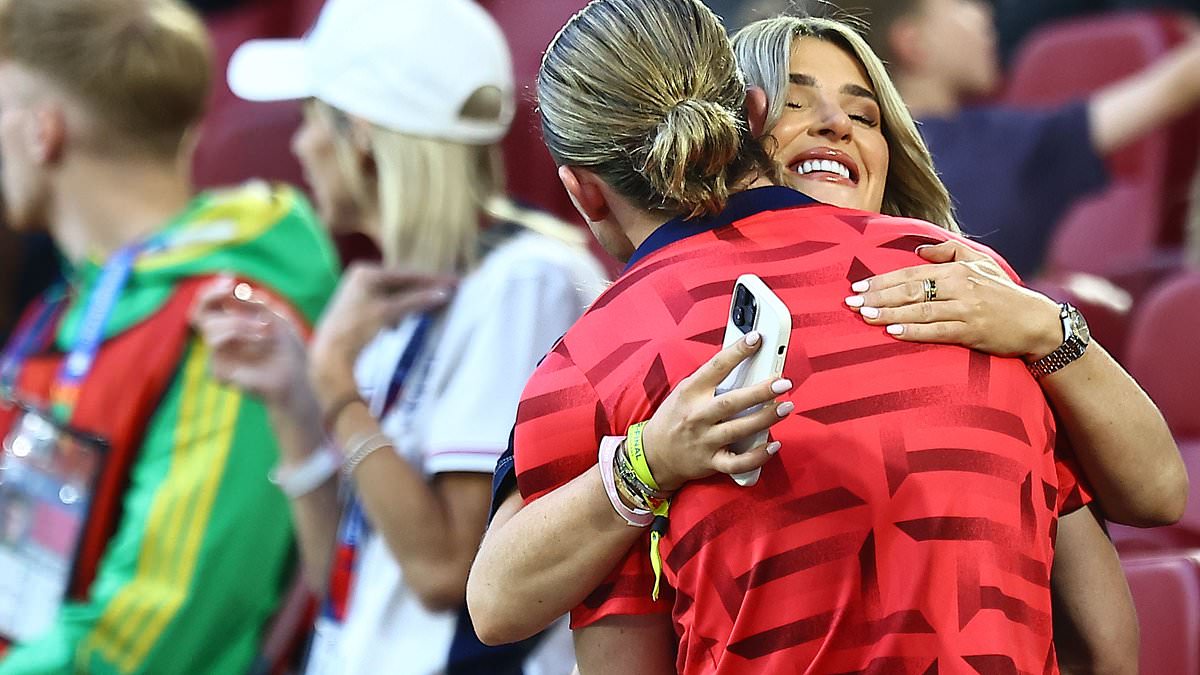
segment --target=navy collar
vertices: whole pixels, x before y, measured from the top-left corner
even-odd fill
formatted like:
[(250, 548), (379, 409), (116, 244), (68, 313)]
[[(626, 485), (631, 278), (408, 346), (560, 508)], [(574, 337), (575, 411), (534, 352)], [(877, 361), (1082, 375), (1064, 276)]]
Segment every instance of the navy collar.
[(692, 236), (731, 225), (736, 222), (760, 213), (816, 204), (816, 200), (802, 193), (786, 187), (776, 186), (767, 186), (736, 193), (730, 197), (724, 210), (714, 215), (690, 219), (676, 217), (660, 226), (646, 238), (629, 259), (624, 270), (628, 270), (648, 255), (670, 244)]

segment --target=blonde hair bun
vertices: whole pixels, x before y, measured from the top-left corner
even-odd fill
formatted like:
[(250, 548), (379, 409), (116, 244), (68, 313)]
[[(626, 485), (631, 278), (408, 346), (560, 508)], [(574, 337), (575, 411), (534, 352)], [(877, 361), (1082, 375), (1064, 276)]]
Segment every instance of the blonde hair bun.
[(729, 169), (741, 150), (743, 126), (735, 112), (716, 102), (693, 98), (680, 101), (668, 111), (651, 139), (643, 173), (652, 186), (668, 201), (676, 203), (685, 211), (693, 214), (718, 212), (729, 196)]

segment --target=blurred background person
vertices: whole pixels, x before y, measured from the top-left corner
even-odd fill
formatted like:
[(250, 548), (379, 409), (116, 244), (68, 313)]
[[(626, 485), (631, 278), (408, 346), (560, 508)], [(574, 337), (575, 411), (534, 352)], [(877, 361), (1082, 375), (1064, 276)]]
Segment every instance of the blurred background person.
[[(235, 94), (254, 100), (309, 98), (293, 147), (331, 231), (366, 233), (383, 252), (383, 263), (352, 266), (318, 326), (308, 353), (284, 318), (230, 296), (230, 284), (213, 286), (205, 295), (195, 319), (214, 351), (217, 376), (258, 393), (266, 404), (286, 450), (277, 480), (291, 499), (307, 579), (324, 598), (307, 664), (307, 673), (566, 673), (574, 663), (564, 629), (529, 658), (532, 642), (491, 650), (478, 642), (464, 607), (466, 576), (484, 531), (494, 462), (506, 447), (521, 390), (536, 364), (600, 289), (603, 273), (584, 248), (582, 232), (517, 208), (504, 198), (497, 146), (511, 122), (515, 94), (508, 48), (498, 27), (479, 6), (466, 0), (331, 0), (306, 40), (247, 42), (233, 57), (228, 77)], [(352, 497), (339, 502), (339, 475)]]
[(931, 151), (936, 166), (951, 193), (962, 228), (1006, 257), (1021, 276), (1029, 276), (1039, 269), (1054, 225), (1077, 200), (1106, 186), (1108, 178), (1104, 157), (1145, 133), (1193, 109), (1200, 101), (1200, 39), (1194, 39), (1149, 69), (1102, 89), (1084, 101), (1044, 111), (985, 104), (969, 105), (971, 99), (992, 94), (1001, 80), (996, 33), (990, 5), (982, 0), (841, 0), (836, 5), (870, 23), (866, 34), (873, 49), (885, 60)]
[[(18, 232), (47, 231), (66, 258), (68, 284), (48, 290), (34, 305), (5, 352), (0, 377), (8, 403), (0, 413), (0, 428), (9, 438), (27, 418), (15, 404), (35, 407), (58, 422), (103, 438), (107, 446), (82, 533), (63, 548), (77, 552), (69, 567), (68, 596), (50, 625), (11, 650), (0, 662), (0, 673), (175, 672), (246, 673), (259, 648), (258, 640), (292, 571), (293, 538), (286, 502), (265, 479), (277, 449), (262, 405), (217, 382), (209, 374), (209, 349), (190, 331), (187, 315), (198, 288), (217, 273), (248, 281), (303, 322), (314, 320), (333, 289), (338, 268), (330, 243), (299, 193), (261, 185), (194, 196), (188, 174), (193, 129), (203, 114), (211, 77), (211, 50), (200, 18), (177, 0), (14, 0), (0, 4), (0, 144), (5, 221)], [(60, 601), (29, 587), (29, 605)]]

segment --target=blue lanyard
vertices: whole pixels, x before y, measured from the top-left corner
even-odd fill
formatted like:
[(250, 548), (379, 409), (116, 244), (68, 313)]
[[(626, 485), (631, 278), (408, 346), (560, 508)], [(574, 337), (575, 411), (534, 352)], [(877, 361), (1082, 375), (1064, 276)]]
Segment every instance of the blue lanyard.
[[(362, 540), (371, 530), (361, 503), (356, 494), (350, 491), (339, 525), (328, 593), (322, 605), (321, 616), (341, 623), (345, 618), (349, 597), (357, 571), (358, 548)], [(400, 399), (405, 382), (410, 375), (428, 337), (433, 321), (432, 314), (422, 314), (417, 319), (417, 323), (407, 344), (399, 359), (391, 377), (380, 416), (381, 422), (387, 411)]]
[(127, 246), (117, 251), (102, 268), (99, 279), (85, 307), (76, 339), (59, 370), (57, 379), (51, 391), (52, 410), (60, 419), (67, 420), (77, 403), (81, 386), (92, 368), (104, 338), (105, 328), (130, 276), (138, 256), (144, 252), (159, 245), (156, 239)]

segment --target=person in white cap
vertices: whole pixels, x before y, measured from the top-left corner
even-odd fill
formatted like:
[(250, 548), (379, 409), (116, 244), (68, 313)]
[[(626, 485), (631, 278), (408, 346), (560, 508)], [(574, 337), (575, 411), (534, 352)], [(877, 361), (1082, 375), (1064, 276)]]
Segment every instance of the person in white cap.
[(604, 273), (584, 247), (583, 232), (519, 209), (502, 197), (497, 144), (507, 131), (515, 107), (510, 58), (502, 33), (485, 11), (469, 0), (331, 0), (306, 39), (249, 41), (234, 54), (228, 74), (232, 91), (248, 100), (307, 99), (305, 119), (292, 144), (312, 186), (320, 214), (333, 232), (362, 232), (383, 251), (383, 264), (353, 266), (317, 327), (308, 352), (290, 323), (229, 284), (208, 288), (193, 321), (212, 346), (216, 376), (254, 391), (265, 401), (281, 440), (282, 458), (272, 478), (291, 499), (306, 578), (324, 597), (307, 665), (307, 673), (568, 673), (571, 656), (537, 660), (530, 644), (494, 649), (479, 644), (465, 610), (465, 584), (488, 514), (491, 473), (508, 440), (521, 390), (535, 365), (601, 288)]

